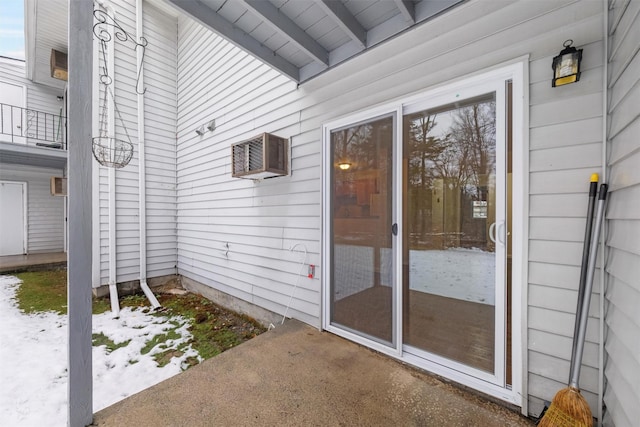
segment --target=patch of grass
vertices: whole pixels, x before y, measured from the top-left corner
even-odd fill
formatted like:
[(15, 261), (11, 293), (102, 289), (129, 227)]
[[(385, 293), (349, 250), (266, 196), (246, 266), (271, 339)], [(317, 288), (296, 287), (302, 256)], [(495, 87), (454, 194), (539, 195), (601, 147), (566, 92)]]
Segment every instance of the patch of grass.
[[(190, 341), (179, 346), (178, 350), (165, 348), (160, 352), (155, 356), (159, 365), (163, 366), (176, 354), (185, 352), (189, 344), (205, 360), (258, 335), (266, 330), (252, 318), (229, 311), (199, 295), (194, 294), (178, 295), (161, 294), (157, 296), (163, 308), (151, 312), (159, 316), (181, 315), (191, 322), (190, 331), (193, 336)], [(53, 311), (62, 314), (67, 314), (67, 272), (63, 269), (28, 273), (22, 273), (17, 275), (23, 282), (16, 293), (16, 298), (20, 309), (27, 313)], [(171, 339), (176, 339), (180, 336), (175, 330), (180, 327), (179, 322), (174, 322), (171, 329), (150, 339), (141, 353), (146, 354), (157, 345), (161, 345)], [(121, 307), (141, 308), (146, 312), (151, 310), (148, 300), (143, 294), (120, 297), (119, 303)], [(93, 298), (93, 313), (97, 315), (111, 310), (109, 297)], [(107, 337), (93, 334), (94, 345), (106, 345), (110, 352), (129, 343), (116, 344)], [(198, 364), (198, 358), (191, 358), (186, 362), (190, 365)]]
[(220, 353), (241, 343), (244, 341), (232, 331), (225, 328), (212, 327), (207, 324), (195, 324), (189, 329), (194, 337), (192, 343), (193, 348), (197, 350), (200, 355), (204, 360), (215, 356)]
[(211, 358), (230, 348), (234, 347), (251, 338), (265, 331), (263, 327), (250, 317), (231, 312), (220, 307), (211, 301), (201, 296), (193, 294), (189, 294), (177, 297), (169, 298), (162, 297), (161, 302), (165, 311), (174, 312), (191, 320), (191, 325), (189, 329), (193, 337), (190, 343), (203, 359)]
[(149, 307), (149, 302), (147, 298), (143, 295), (133, 294), (135, 295), (129, 295), (119, 298), (121, 308), (128, 307), (134, 308)]
[(166, 343), (169, 340), (175, 340), (181, 338), (181, 335), (175, 331), (182, 325), (175, 321), (171, 321), (170, 323), (175, 327), (168, 330), (165, 334), (161, 334), (153, 336), (145, 345), (141, 350), (141, 354), (146, 354), (150, 352), (154, 348), (159, 344), (161, 349), (162, 346), (167, 347), (162, 343)]
[[(67, 314), (67, 273), (66, 269), (51, 270), (19, 273), (15, 276), (22, 281), (18, 289), (15, 296), (19, 309), (25, 313), (50, 312), (55, 312), (62, 315)], [(94, 298), (92, 302), (92, 314), (100, 314), (111, 310), (109, 298)]]
[(95, 298), (93, 299), (92, 308), (92, 313), (95, 314), (101, 314), (111, 310), (111, 306), (109, 300), (105, 298)]
[(23, 282), (16, 291), (16, 298), (19, 309), (26, 313), (47, 312), (56, 312), (60, 314), (67, 314), (67, 274), (66, 270), (52, 270), (50, 271), (28, 272), (16, 274), (16, 276)]
[(103, 333), (92, 333), (92, 345), (96, 347), (100, 346), (105, 345), (107, 349), (107, 353), (110, 353), (115, 350), (119, 348), (126, 347), (131, 341), (130, 339), (120, 343), (116, 343), (108, 337)]
[(158, 353), (153, 356), (154, 359), (158, 365), (158, 367), (164, 367), (170, 362), (173, 357), (180, 357), (185, 353), (181, 351), (176, 349), (168, 349), (164, 351), (159, 353)]

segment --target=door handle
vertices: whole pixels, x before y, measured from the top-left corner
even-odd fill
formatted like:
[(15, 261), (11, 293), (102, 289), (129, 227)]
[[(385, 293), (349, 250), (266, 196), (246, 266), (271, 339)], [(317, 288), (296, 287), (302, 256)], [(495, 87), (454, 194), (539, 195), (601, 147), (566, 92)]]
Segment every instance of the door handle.
[(397, 236), (398, 232), (398, 227), (397, 223), (394, 223), (392, 226), (392, 230), (391, 230), (393, 235), (396, 236)]
[(505, 244), (505, 235), (504, 237), (506, 226), (505, 228), (505, 223), (506, 222), (502, 221), (498, 224), (495, 222), (490, 225), (489, 230), (489, 238), (493, 243), (497, 243), (504, 246)]
[(506, 229), (505, 222), (503, 221), (498, 225), (497, 229), (496, 236), (498, 243), (499, 243), (504, 246), (505, 244), (505, 233)]

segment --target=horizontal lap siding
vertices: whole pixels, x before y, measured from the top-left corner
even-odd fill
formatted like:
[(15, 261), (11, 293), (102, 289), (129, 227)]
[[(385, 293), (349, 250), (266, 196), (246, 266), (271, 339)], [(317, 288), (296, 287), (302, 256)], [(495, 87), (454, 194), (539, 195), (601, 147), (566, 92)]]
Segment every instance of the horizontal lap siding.
[(605, 296), (606, 323), (605, 362), (605, 383), (604, 400), (606, 407), (604, 422), (606, 426), (636, 426), (640, 415), (640, 313), (640, 223), (640, 138), (640, 44), (640, 2), (614, 2), (614, 7), (610, 12), (609, 105), (609, 144), (608, 148), (611, 192), (607, 211), (608, 225), (606, 270), (608, 274)]
[(26, 108), (32, 109), (43, 112), (58, 115), (62, 106), (62, 102), (57, 99), (58, 96), (62, 96), (64, 93), (62, 89), (57, 89), (32, 82), (25, 77), (25, 65), (24, 61), (0, 59), (0, 81), (6, 82), (25, 87), (26, 93)]
[(64, 229), (65, 225), (64, 208), (65, 197), (52, 196), (50, 190), (50, 177), (55, 176), (62, 176), (63, 170), (41, 168), (30, 166), (7, 164), (1, 164), (0, 169), (0, 180), (27, 182), (27, 237), (27, 249), (28, 253), (41, 252), (64, 252)]
[[(116, 250), (116, 281), (121, 282), (139, 279), (140, 274), (139, 251), (140, 238), (139, 227), (139, 190), (138, 167), (139, 162), (136, 83), (137, 72), (136, 65), (136, 54), (130, 41), (123, 43), (114, 38), (114, 74), (111, 89), (114, 93), (117, 111), (114, 112), (115, 128), (115, 137), (122, 140), (131, 142), (134, 147), (133, 157), (126, 167), (115, 170), (115, 204)], [(135, 2), (116, 1), (112, 2), (115, 11), (115, 19), (129, 34), (135, 37)]]
[(142, 5), (144, 9), (144, 33), (149, 42), (145, 56), (145, 147), (146, 169), (146, 188), (147, 276), (151, 278), (176, 273), (177, 255), (176, 210), (176, 137), (177, 104), (177, 20), (146, 2)]
[[(175, 166), (176, 128), (177, 24), (176, 19), (167, 15), (152, 5), (143, 1), (143, 34), (148, 42), (144, 56), (145, 148), (147, 278), (176, 274), (177, 251), (176, 232), (176, 181)], [(134, 149), (133, 157), (126, 167), (115, 170), (116, 250), (117, 282), (136, 280), (140, 277), (139, 176), (138, 109), (136, 88), (137, 72), (136, 52), (131, 41), (122, 42), (115, 38), (115, 49), (114, 82), (111, 87), (115, 95), (117, 110), (114, 114), (116, 138), (133, 143)], [(99, 180), (100, 254), (100, 280), (104, 285), (109, 280), (109, 191), (108, 170), (101, 167)], [(118, 1), (112, 3), (118, 22), (133, 38), (136, 34), (135, 23), (136, 16), (135, 2)]]
[[(602, 8), (598, 1), (517, 2), (509, 3), (470, 1), (301, 85), (297, 86), (183, 16), (179, 21), (178, 216), (179, 273), (282, 313), (296, 284), (300, 255), (287, 252), (294, 243), (303, 243), (309, 251), (308, 263), (318, 264), (320, 256), (321, 198), (321, 125), (332, 119), (412, 94), (524, 55), (530, 56), (529, 167), (531, 171), (529, 265), (531, 286), (527, 288), (532, 301), (528, 310), (530, 335), (529, 370), (530, 413), (539, 414), (543, 404), (567, 381), (589, 176), (600, 168), (602, 119)], [(292, 138), (292, 176), (256, 182), (230, 178), (230, 144), (265, 131)], [(557, 54), (568, 34), (585, 50), (584, 69), (580, 83), (552, 90), (550, 83), (552, 57)], [(319, 326), (320, 281), (301, 277), (289, 314)], [(597, 299), (591, 312), (582, 381), (588, 400), (595, 406), (597, 387)], [(218, 129), (199, 138), (194, 129), (215, 118)]]
[[(307, 279), (305, 270), (299, 278), (305, 247), (308, 252), (305, 264), (319, 264), (320, 206), (319, 158), (305, 164), (304, 144), (316, 143), (317, 137), (306, 140), (291, 127), (298, 123), (299, 114), (280, 116), (277, 98), (296, 92), (296, 85), (198, 25), (183, 19), (179, 27), (178, 156), (178, 227), (179, 273), (275, 312), (283, 313), (297, 282), (289, 314), (308, 323), (319, 325), (320, 285), (318, 279)], [(291, 138), (293, 157), (292, 175), (259, 182), (230, 178), (230, 144), (264, 131)], [(200, 138), (194, 130), (212, 120), (216, 120), (216, 130)]]
[[(50, 176), (64, 176), (64, 171), (52, 169), (2, 164), (0, 168), (0, 179), (19, 181), (27, 181), (28, 207), (28, 233), (27, 248), (28, 252), (55, 252), (64, 250), (64, 198), (52, 196), (50, 192)], [(63, 91), (38, 84), (32, 82), (25, 77), (25, 65), (23, 61), (16, 61), (1, 59), (0, 64), (0, 81), (25, 87), (27, 108), (58, 115), (62, 102), (56, 98), (63, 95)]]

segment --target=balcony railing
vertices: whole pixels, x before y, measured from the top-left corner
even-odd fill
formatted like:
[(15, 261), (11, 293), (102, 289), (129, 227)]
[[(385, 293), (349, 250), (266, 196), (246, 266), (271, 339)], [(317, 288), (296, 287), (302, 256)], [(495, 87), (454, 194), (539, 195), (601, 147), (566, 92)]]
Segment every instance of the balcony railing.
[(61, 114), (53, 114), (0, 103), (0, 142), (8, 142), (19, 144), (66, 150), (67, 146), (66, 118)]

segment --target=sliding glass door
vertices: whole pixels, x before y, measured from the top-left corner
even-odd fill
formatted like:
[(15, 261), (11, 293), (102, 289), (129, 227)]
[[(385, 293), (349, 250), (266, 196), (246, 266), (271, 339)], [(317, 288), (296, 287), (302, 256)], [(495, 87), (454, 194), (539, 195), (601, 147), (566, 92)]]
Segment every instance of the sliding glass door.
[[(324, 203), (324, 326), (327, 330), (464, 383), (483, 385), (480, 390), (502, 396), (511, 388), (513, 363), (511, 326), (512, 226), (512, 162), (513, 75), (511, 69), (507, 72), (485, 75), (412, 97), (402, 102), (333, 122), (324, 127), (325, 160)], [(515, 392), (511, 401), (517, 402), (519, 398)]]
[(393, 345), (395, 338), (393, 333), (395, 320), (392, 268), (393, 243), (392, 238), (392, 203), (394, 116), (388, 115), (330, 130), (330, 145), (332, 168), (330, 190), (332, 199), (330, 217), (330, 251), (331, 263), (330, 308), (331, 324), (386, 345)]
[(504, 351), (504, 334), (503, 330), (506, 221), (505, 217), (504, 132), (497, 131), (498, 122), (503, 126), (504, 120), (497, 120), (496, 91), (491, 91), (452, 102), (424, 108), (420, 105), (405, 108), (403, 120), (404, 208), (405, 233), (403, 241), (405, 272), (403, 279), (403, 342), (407, 351), (436, 360), (446, 360), (468, 372), (479, 371), (491, 378), (503, 369), (504, 358), (497, 354)]

